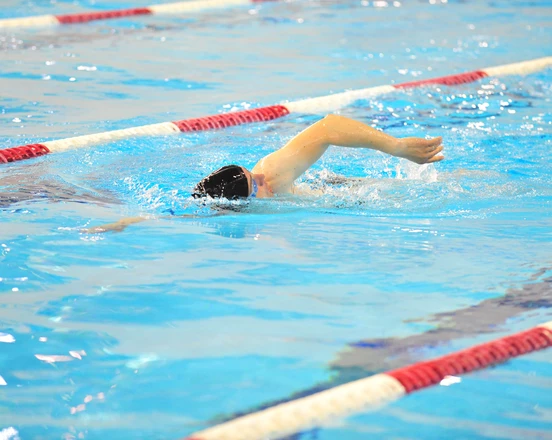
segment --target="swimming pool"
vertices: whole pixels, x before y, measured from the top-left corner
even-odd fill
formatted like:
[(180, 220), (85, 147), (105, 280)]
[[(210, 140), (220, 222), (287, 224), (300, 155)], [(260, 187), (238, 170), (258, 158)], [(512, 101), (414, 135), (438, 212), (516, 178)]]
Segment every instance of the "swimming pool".
[[(0, 429), (14, 428), (22, 439), (57, 438), (176, 439), (239, 413), (446, 352), (550, 320), (551, 214), (551, 74), (549, 70), (523, 77), (490, 78), (456, 87), (427, 87), (356, 102), (340, 111), (399, 136), (444, 135), (447, 160), (425, 170), (373, 152), (333, 149), (300, 183), (313, 186), (320, 177), (335, 174), (370, 178), (352, 191), (340, 186), (327, 186), (325, 196), (253, 201), (243, 214), (193, 219), (161, 218), (133, 226), (118, 234), (82, 234), (80, 229), (139, 214), (163, 216), (199, 211), (189, 199), (190, 188), (205, 174), (230, 161), (249, 166), (322, 115), (290, 115), (281, 120), (209, 132), (126, 140), (1, 167), (1, 312), (0, 375), (7, 384), (0, 387)], [(547, 15), (552, 2), (387, 2), (298, 2), (255, 5), (182, 17), (142, 17), (58, 28), (3, 33), (0, 80), (4, 147), (276, 103), (351, 89), (438, 76), (549, 55), (552, 31)], [(426, 390), (381, 409), (299, 435), (304, 439), (411, 438), (549, 438), (552, 430), (550, 390), (552, 355), (549, 349), (463, 378), (460, 384)], [(2, 17), (148, 5), (146, 1), (88, 2), (9, 2), (0, 12)]]

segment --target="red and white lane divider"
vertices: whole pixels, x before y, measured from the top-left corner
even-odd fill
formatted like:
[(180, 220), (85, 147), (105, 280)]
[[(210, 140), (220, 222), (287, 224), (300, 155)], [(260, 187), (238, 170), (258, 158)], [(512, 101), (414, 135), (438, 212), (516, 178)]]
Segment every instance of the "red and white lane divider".
[(0, 30), (4, 28), (44, 27), (55, 26), (65, 24), (75, 24), (93, 21), (119, 18), (143, 15), (173, 15), (193, 13), (206, 10), (224, 8), (262, 2), (273, 1), (277, 0), (194, 0), (182, 2), (152, 5), (147, 7), (113, 10), (57, 15), (45, 15), (6, 19), (0, 19)]
[(400, 89), (420, 87), (428, 85), (445, 85), (449, 86), (472, 82), (488, 76), (524, 75), (539, 71), (552, 66), (552, 57), (546, 57), (532, 60), (453, 75), (392, 85), (387, 85), (356, 90), (276, 105), (185, 120), (161, 123), (123, 129), (27, 145), (0, 150), (0, 163), (7, 163), (40, 156), (52, 153), (75, 149), (123, 139), (142, 136), (165, 135), (183, 132), (202, 131), (277, 119), (292, 113), (305, 113), (322, 114), (333, 111), (346, 106), (359, 99), (371, 98), (390, 93)]
[(457, 382), (456, 376), (504, 362), (515, 357), (552, 346), (552, 321), (529, 330), (482, 344), (432, 360), (415, 364), (409, 366), (355, 381), (324, 391), (235, 419), (193, 434), (185, 440), (255, 440), (281, 438), (315, 426), (319, 426), (333, 420), (364, 411), (376, 409), (407, 394), (443, 382), (445, 384)]

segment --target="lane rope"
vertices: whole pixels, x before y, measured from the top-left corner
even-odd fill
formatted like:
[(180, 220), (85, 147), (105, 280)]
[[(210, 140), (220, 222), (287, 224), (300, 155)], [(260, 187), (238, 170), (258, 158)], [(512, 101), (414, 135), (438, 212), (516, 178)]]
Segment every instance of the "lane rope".
[(78, 24), (87, 22), (120, 18), (143, 15), (175, 15), (192, 13), (214, 9), (220, 9), (234, 6), (247, 5), (254, 3), (268, 2), (278, 0), (194, 0), (190, 1), (162, 4), (157, 4), (144, 7), (78, 13), (55, 15), (51, 14), (47, 15), (25, 17), (4, 19), (0, 19), (0, 29), (38, 27), (49, 27), (68, 24)]
[(360, 99), (371, 98), (391, 93), (398, 90), (436, 85), (451, 86), (473, 82), (488, 76), (527, 75), (552, 66), (552, 56), (531, 60), (452, 75), (391, 85), (386, 85), (355, 90), (275, 105), (252, 109), (171, 122), (160, 123), (122, 129), (26, 145), (0, 150), (0, 163), (8, 163), (36, 157), (52, 153), (81, 148), (118, 140), (143, 136), (169, 135), (184, 132), (203, 131), (278, 119), (291, 113), (308, 114), (323, 114), (340, 109)]
[(504, 337), (428, 361), (418, 363), (348, 383), (302, 398), (288, 402), (223, 423), (193, 434), (184, 440), (258, 440), (272, 438), (282, 438), (316, 426), (363, 411), (374, 410), (409, 393), (446, 381), (454, 380), (457, 376), (501, 363), (518, 356), (552, 346), (552, 321), (528, 330)]

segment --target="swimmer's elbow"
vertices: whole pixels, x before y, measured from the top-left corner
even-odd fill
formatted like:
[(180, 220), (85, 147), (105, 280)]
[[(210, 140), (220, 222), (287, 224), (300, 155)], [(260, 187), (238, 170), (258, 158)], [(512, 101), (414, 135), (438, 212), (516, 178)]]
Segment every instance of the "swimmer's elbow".
[(326, 128), (331, 128), (338, 124), (339, 122), (343, 117), (340, 116), (335, 114), (327, 114), (321, 121)]
[(338, 121), (340, 117), (334, 114), (328, 114), (323, 118), (316, 124), (319, 129), (319, 135), (322, 134), (325, 140), (329, 140), (335, 132), (336, 128), (338, 125)]
[(319, 122), (321, 123), (323, 139), (324, 143), (329, 144), (335, 144), (339, 139), (339, 134), (340, 128), (344, 122), (348, 118), (334, 114), (328, 114)]

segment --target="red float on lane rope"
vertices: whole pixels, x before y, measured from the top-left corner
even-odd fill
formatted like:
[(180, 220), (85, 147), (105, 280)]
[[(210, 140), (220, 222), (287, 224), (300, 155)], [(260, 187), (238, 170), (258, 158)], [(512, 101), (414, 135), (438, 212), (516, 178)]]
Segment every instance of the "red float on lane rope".
[(481, 71), (473, 71), (464, 73), (423, 80), (409, 82), (393, 85), (393, 87), (401, 89), (402, 88), (410, 88), (417, 87), (434, 84), (439, 84), (448, 86), (474, 82), (480, 79), (488, 76), (485, 72)]
[(265, 107), (235, 112), (204, 117), (172, 122), (183, 132), (200, 131), (215, 129), (219, 129), (231, 126), (241, 125), (249, 123), (266, 121), (276, 119), (284, 116), (290, 113), (288, 109), (281, 105), (274, 105)]
[(28, 159), (48, 154), (50, 151), (45, 145), (39, 144), (28, 144), (28, 145), (6, 149), (0, 151), (0, 163), (5, 163)]
[(148, 8), (132, 8), (128, 9), (107, 11), (93, 12), (73, 14), (55, 15), (55, 18), (62, 24), (71, 24), (80, 23), (98, 20), (112, 19), (116, 18), (152, 14), (152, 11)]
[(439, 383), (447, 376), (458, 375), (491, 366), (520, 355), (547, 347), (552, 346), (552, 331), (543, 327), (537, 327), (524, 332), (480, 345), (433, 360), (412, 365), (384, 373), (397, 379), (404, 387), (407, 393)]

